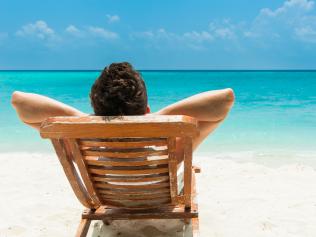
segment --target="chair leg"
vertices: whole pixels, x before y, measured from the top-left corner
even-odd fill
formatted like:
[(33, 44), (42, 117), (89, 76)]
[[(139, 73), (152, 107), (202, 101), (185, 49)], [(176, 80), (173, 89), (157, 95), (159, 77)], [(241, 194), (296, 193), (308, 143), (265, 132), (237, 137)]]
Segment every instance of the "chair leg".
[(77, 230), (76, 237), (86, 237), (86, 236), (88, 232), (91, 221), (90, 219), (81, 219), (81, 221)]
[(186, 218), (188, 219), (184, 219), (183, 221), (186, 225), (190, 224), (191, 220), (190, 218)]
[(112, 222), (112, 220), (103, 220), (103, 224), (106, 225), (110, 225)]
[(194, 237), (198, 237), (199, 235), (199, 219), (197, 218), (192, 218), (192, 223), (191, 221), (192, 225), (192, 236)]

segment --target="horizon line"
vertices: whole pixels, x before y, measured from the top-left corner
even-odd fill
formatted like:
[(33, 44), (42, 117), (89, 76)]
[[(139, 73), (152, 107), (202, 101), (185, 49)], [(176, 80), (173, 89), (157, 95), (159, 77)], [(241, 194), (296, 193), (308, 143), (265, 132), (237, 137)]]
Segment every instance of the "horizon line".
[[(200, 72), (198, 71), (204, 72), (202, 71), (207, 72), (207, 71), (212, 72), (230, 72), (228, 71), (235, 72), (233, 71), (238, 72), (238, 71), (242, 72), (261, 71), (265, 71), (269, 72), (273, 71), (277, 72), (277, 71), (281, 72), (292, 71), (300, 71), (304, 72), (311, 71), (316, 71), (316, 69), (135, 69), (138, 71), (145, 71), (143, 72), (149, 71), (147, 72), (153, 71), (178, 72), (176, 71), (191, 72)], [(20, 72), (37, 72), (35, 71), (42, 72), (50, 72), (75, 72), (73, 71), (82, 72), (99, 72), (103, 70), (104, 69), (0, 69), (0, 72)]]

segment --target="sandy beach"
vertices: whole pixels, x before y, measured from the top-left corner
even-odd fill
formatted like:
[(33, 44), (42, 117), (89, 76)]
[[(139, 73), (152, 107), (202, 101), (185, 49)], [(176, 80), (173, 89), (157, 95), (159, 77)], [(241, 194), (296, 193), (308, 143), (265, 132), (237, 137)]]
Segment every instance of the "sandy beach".
[[(198, 185), (200, 212), (200, 230), (201, 236), (227, 237), (234, 236), (296, 236), (316, 236), (316, 172), (312, 167), (296, 163), (274, 167), (269, 167), (259, 164), (247, 162), (241, 163), (228, 159), (224, 159), (196, 156), (195, 163), (202, 167), (202, 173), (198, 175)], [(1, 162), (0, 175), (1, 204), (0, 225), (0, 237), (6, 237), (21, 236), (25, 237), (48, 236), (73, 236), (79, 222), (82, 208), (72, 192), (57, 159), (54, 154), (2, 153), (0, 157)], [(135, 221), (130, 223), (119, 221), (107, 228), (97, 221), (93, 224), (88, 236), (184, 236), (182, 229), (182, 223), (178, 221), (171, 222)]]

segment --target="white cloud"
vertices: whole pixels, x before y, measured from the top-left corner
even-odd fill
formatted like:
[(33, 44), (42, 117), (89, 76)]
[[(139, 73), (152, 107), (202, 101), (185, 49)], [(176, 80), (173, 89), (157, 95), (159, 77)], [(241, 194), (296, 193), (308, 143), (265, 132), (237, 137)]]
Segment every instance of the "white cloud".
[(46, 22), (42, 20), (39, 20), (34, 23), (32, 23), (22, 26), (22, 28), (16, 32), (16, 35), (20, 37), (34, 37), (43, 40), (57, 40), (58, 38), (53, 29), (48, 26)]
[(81, 29), (80, 29), (73, 25), (69, 25), (65, 30), (65, 32), (73, 36), (80, 38), (97, 37), (102, 38), (107, 40), (111, 40), (118, 39), (119, 37), (118, 33), (107, 30), (101, 27), (91, 26)]
[(188, 47), (199, 49), (212, 46), (216, 42), (224, 41), (229, 41), (228, 47), (234, 47), (238, 49), (245, 49), (248, 43), (252, 42), (263, 47), (269, 46), (273, 47), (275, 41), (281, 44), (282, 40), (295, 40), (307, 43), (316, 43), (316, 20), (315, 3), (311, 0), (285, 0), (281, 6), (275, 9), (264, 8), (259, 11), (257, 16), (251, 22), (242, 22), (236, 23), (232, 22), (228, 19), (212, 21), (207, 29), (198, 31), (194, 30), (181, 33), (176, 33), (167, 31), (163, 28), (156, 30), (152, 30), (141, 32), (136, 32), (131, 34), (131, 38), (138, 38), (148, 41), (149, 45), (156, 46), (164, 43), (165, 47), (168, 44), (174, 47)]
[(120, 21), (120, 17), (117, 15), (113, 15), (107, 14), (106, 16), (108, 20), (108, 23), (112, 23)]
[(209, 24), (209, 29), (212, 34), (216, 38), (230, 40), (237, 39), (238, 37), (239, 31), (241, 30), (241, 26), (238, 24), (232, 24), (229, 19), (225, 19), (221, 21), (214, 21)]
[(298, 7), (302, 8), (306, 10), (310, 10), (313, 9), (314, 5), (314, 2), (313, 1), (305, 0), (289, 0), (284, 3), (283, 8), (291, 7), (295, 6), (293, 7)]
[(273, 9), (266, 8), (262, 9), (252, 23), (250, 28), (244, 31), (244, 36), (247, 38), (261, 38), (274, 40), (274, 38), (278, 40), (282, 38), (287, 39), (287, 40), (291, 38), (302, 41), (311, 43), (315, 42), (314, 37), (314, 33), (312, 33), (316, 31), (316, 14), (314, 10), (315, 1), (307, 0), (286, 0), (279, 8)]
[(156, 31), (156, 36), (161, 39), (173, 40), (174, 39), (178, 37), (177, 35), (171, 32), (166, 31), (164, 28), (161, 28)]
[(261, 9), (261, 10), (255, 21), (263, 23), (265, 23), (268, 21), (274, 20), (278, 19), (278, 20), (283, 22), (284, 23), (292, 24), (293, 23), (298, 23), (301, 19), (303, 17), (313, 10), (314, 6), (314, 1), (302, 0), (288, 0), (283, 3), (283, 5), (275, 10), (272, 10), (268, 8)]
[(69, 25), (65, 30), (67, 33), (77, 36), (81, 35), (81, 31), (75, 26), (73, 25)]
[[(80, 39), (84, 38), (88, 35), (86, 31), (87, 30), (81, 29), (80, 29), (74, 25), (68, 25), (70, 26), (66, 27), (65, 31), (67, 34), (68, 35), (72, 37)], [(67, 39), (72, 39), (70, 38), (69, 38)]]
[(93, 36), (100, 37), (105, 39), (110, 40), (118, 39), (119, 37), (119, 35), (115, 32), (109, 31), (103, 28), (99, 27), (90, 26), (88, 29), (88, 30)]
[[(312, 0), (286, 0), (279, 7), (274, 9), (266, 8), (261, 9), (253, 20), (247, 23), (243, 22), (240, 23), (232, 22), (228, 19), (220, 20), (215, 20), (209, 23), (208, 27), (197, 30), (194, 29), (181, 32), (172, 32), (162, 28), (155, 29), (139, 32), (130, 32), (130, 39), (138, 39), (143, 40), (147, 47), (164, 48), (164, 47), (175, 48), (189, 47), (195, 49), (201, 49), (218, 45), (219, 42), (230, 42), (222, 45), (224, 46), (246, 48), (247, 44), (253, 42), (257, 45), (273, 46), (276, 41), (282, 43), (282, 40), (294, 40), (306, 43), (316, 43), (316, 21), (315, 2)], [(61, 38), (45, 21), (41, 20), (25, 25), (15, 33), (21, 37), (31, 37), (43, 40), (46, 44), (50, 44)], [(68, 25), (63, 32), (65, 37), (70, 35), (79, 39), (95, 37), (107, 40), (114, 40), (120, 38), (119, 34), (101, 27), (94, 26), (82, 27), (78, 27), (74, 25)], [(108, 22), (111, 23), (120, 21), (119, 15), (106, 15)], [(0, 40), (8, 36), (0, 32)], [(69, 40), (74, 39), (69, 36)]]
[(195, 31), (195, 30), (182, 33), (176, 33), (167, 31), (163, 28), (156, 30), (152, 30), (141, 32), (135, 32), (130, 35), (132, 39), (138, 38), (141, 39), (146, 40), (154, 45), (158, 45), (162, 42), (167, 43), (173, 47), (188, 47), (199, 50), (205, 48), (208, 44), (212, 44), (215, 40), (233, 40), (237, 39), (236, 31), (238, 27), (230, 23), (229, 20), (224, 20), (220, 22), (214, 22), (210, 23), (209, 28), (205, 30), (199, 31)]
[(181, 33), (174, 33), (167, 30), (163, 28), (158, 28), (160, 29), (140, 32), (135, 32), (130, 34), (130, 39), (138, 39), (145, 40), (148, 47), (148, 45), (157, 49), (163, 48), (167, 45), (172, 48), (175, 49), (179, 48), (188, 47), (192, 49), (199, 50), (204, 47), (202, 45), (210, 42), (214, 40), (213, 36), (209, 32), (205, 31), (197, 32), (199, 31), (193, 31)]
[(235, 38), (235, 34), (231, 29), (227, 28), (220, 28), (215, 30), (215, 35), (220, 38), (225, 39), (230, 39)]
[(179, 36), (171, 32), (166, 31), (164, 28), (160, 28), (157, 30), (152, 30), (140, 32), (134, 32), (130, 34), (130, 37), (133, 39), (138, 38), (155, 41), (160, 40), (175, 40), (179, 38)]
[(144, 31), (146, 32), (136, 33), (136, 36), (147, 38), (154, 38), (155, 36), (155, 34), (151, 31)]
[(260, 14), (264, 16), (276, 17), (280, 15), (288, 13), (289, 11), (293, 11), (294, 10), (295, 12), (308, 11), (312, 10), (314, 6), (314, 1), (304, 0), (288, 0), (284, 2), (283, 5), (275, 10), (274, 11), (268, 8), (261, 9)]
[(298, 38), (303, 41), (311, 43), (316, 43), (316, 29), (311, 28), (310, 26), (305, 26), (307, 27), (297, 28), (295, 29), (295, 33)]
[(191, 40), (199, 43), (207, 41), (209, 41), (209, 42), (214, 40), (214, 38), (209, 32), (205, 31), (200, 32), (194, 31), (190, 32), (187, 32), (183, 34), (183, 37), (189, 40)]

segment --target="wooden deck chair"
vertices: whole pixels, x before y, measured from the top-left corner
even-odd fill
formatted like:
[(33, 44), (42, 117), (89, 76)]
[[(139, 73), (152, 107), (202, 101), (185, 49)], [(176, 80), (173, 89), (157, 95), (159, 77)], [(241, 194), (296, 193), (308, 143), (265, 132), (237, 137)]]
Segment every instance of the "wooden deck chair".
[[(193, 236), (198, 236), (198, 208), (195, 198), (195, 173), (200, 171), (192, 167), (192, 138), (197, 135), (197, 122), (193, 118), (185, 116), (148, 116), (99, 117), (95, 116), (79, 117), (51, 117), (43, 123), (40, 130), (41, 138), (50, 138), (61, 164), (73, 190), (79, 201), (88, 209), (83, 210), (82, 218), (76, 236), (81, 237), (86, 236), (92, 220), (103, 220), (104, 224), (113, 220), (144, 219), (183, 219), (187, 223), (192, 222)], [(181, 160), (183, 171), (183, 189), (178, 181), (179, 166)]]

